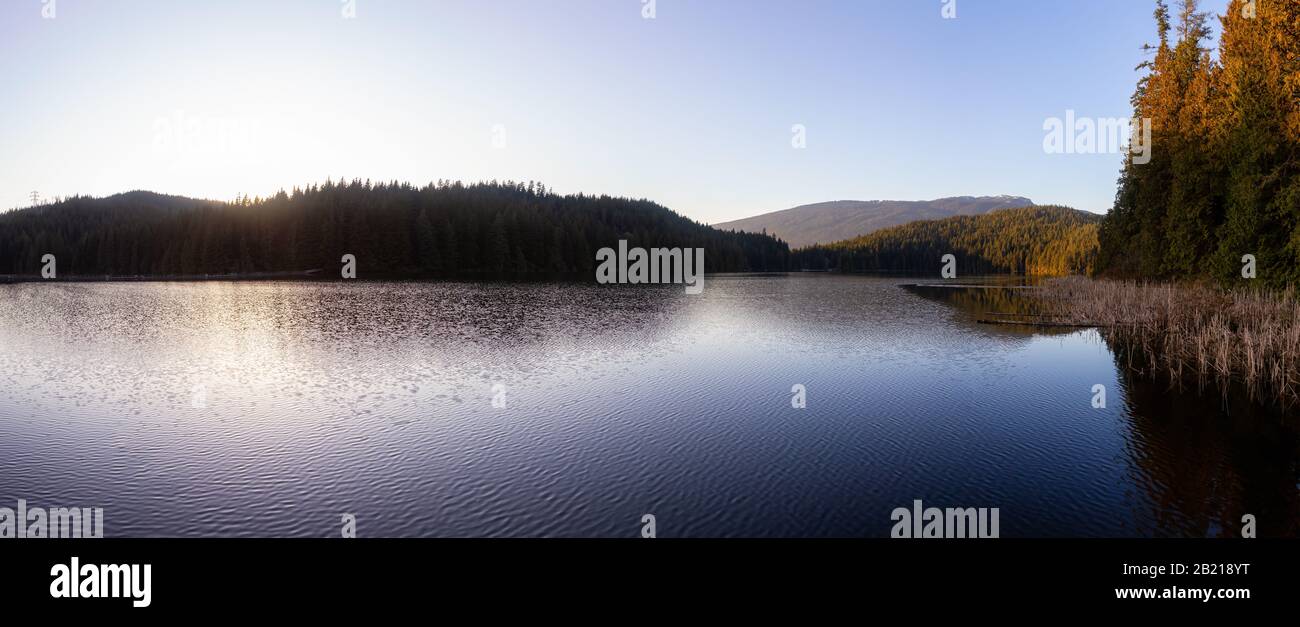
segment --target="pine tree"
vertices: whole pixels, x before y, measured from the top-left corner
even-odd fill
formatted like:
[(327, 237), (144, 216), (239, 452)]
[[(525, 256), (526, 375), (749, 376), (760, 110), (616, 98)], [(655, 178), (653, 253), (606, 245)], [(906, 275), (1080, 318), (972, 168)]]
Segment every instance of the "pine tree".
[(442, 260), (438, 246), (439, 237), (426, 209), (422, 209), (417, 219), (416, 232), (420, 265), (421, 269), (428, 272), (438, 272), (442, 270)]
[(1109, 274), (1155, 278), (1214, 276), (1227, 281), (1239, 280), (1243, 254), (1255, 255), (1259, 277), (1268, 285), (1283, 285), (1300, 279), (1300, 2), (1232, 1), (1222, 18), (1219, 61), (1214, 63), (1202, 44), (1209, 35), (1207, 21), (1194, 0), (1183, 0), (1179, 10), (1176, 44), (1169, 41), (1170, 22), (1167, 6), (1158, 0), (1155, 14), (1160, 42), (1153, 60), (1140, 66), (1149, 72), (1138, 81), (1133, 100), (1135, 114), (1152, 121), (1154, 152), (1150, 164), (1125, 163), (1114, 207), (1100, 229), (1098, 270)]

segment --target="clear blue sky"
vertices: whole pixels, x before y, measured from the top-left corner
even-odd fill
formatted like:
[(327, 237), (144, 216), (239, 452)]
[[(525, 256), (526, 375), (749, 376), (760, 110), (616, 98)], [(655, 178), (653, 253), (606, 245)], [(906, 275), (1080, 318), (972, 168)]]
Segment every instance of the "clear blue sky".
[[(700, 221), (719, 222), (808, 203), (835, 199), (925, 199), (945, 196), (1013, 194), (1103, 213), (1112, 203), (1120, 155), (1045, 155), (1043, 122), (1070, 109), (1091, 118), (1127, 117), (1142, 43), (1153, 40), (1152, 0), (956, 0), (957, 19), (942, 19), (943, 0), (656, 0), (654, 19), (643, 19), (643, 0), (355, 0), (355, 19), (346, 19), (343, 0), (54, 0), (54, 19), (42, 18), (43, 0), (6, 0), (0, 7), (0, 138), (0, 207), (26, 206), (32, 189), (45, 195), (107, 194), (134, 189), (225, 199), (343, 177), (424, 182), (441, 178), (541, 180), (560, 193), (579, 191), (650, 198)], [(805, 150), (790, 146), (795, 123), (808, 129)], [(1228, 0), (1211, 0), (1204, 8), (1221, 13)]]

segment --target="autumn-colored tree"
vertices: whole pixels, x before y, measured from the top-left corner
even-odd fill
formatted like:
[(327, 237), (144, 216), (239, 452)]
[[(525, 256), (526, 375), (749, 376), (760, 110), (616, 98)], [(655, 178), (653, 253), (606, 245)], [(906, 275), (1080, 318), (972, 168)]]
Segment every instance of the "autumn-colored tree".
[(1222, 280), (1239, 280), (1243, 255), (1255, 255), (1258, 277), (1270, 286), (1300, 282), (1300, 2), (1285, 0), (1232, 0), (1220, 21), (1222, 33), (1217, 61), (1204, 49), (1211, 32), (1196, 0), (1180, 0), (1175, 41), (1170, 41), (1172, 26), (1167, 4), (1157, 0), (1155, 13), (1159, 42), (1138, 83), (1133, 100), (1135, 115), (1151, 121), (1154, 149), (1149, 164), (1126, 160), (1114, 208), (1101, 227), (1098, 270), (1105, 274), (1154, 278), (1216, 277)]

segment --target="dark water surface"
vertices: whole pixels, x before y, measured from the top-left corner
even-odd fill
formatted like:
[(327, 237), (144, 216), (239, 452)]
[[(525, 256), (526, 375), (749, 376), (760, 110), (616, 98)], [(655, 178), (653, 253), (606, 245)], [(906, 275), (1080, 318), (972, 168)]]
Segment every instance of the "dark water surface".
[[(1001, 536), (1195, 536), (1239, 534), (1242, 514), (1257, 515), (1260, 536), (1300, 534), (1300, 440), (1292, 420), (1123, 374), (1096, 330), (1041, 334), (1027, 328), (975, 324), (988, 292), (903, 289), (915, 280), (823, 275), (709, 277), (703, 295), (687, 296), (680, 287), (601, 287), (581, 284), (252, 282), (0, 285), (0, 505), (104, 507), (105, 536), (338, 536), (342, 514), (355, 514), (361, 536), (637, 536), (643, 514), (655, 514), (659, 536), (887, 536), (891, 510), (921, 498), (928, 507), (999, 507)], [(807, 388), (807, 409), (790, 407), (795, 383)], [(1094, 384), (1107, 388), (1107, 408), (1092, 408)], [(504, 387), (505, 408), (492, 406), (496, 384)]]

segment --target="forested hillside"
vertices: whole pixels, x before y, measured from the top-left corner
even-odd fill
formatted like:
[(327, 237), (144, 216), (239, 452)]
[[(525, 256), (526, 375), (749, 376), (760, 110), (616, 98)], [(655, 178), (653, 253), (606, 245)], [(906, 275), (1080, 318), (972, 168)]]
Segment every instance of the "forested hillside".
[(1002, 273), (1057, 276), (1089, 273), (1096, 253), (1098, 227), (1102, 216), (1058, 206), (1035, 206), (1001, 210), (978, 216), (959, 216), (939, 220), (915, 222), (829, 245), (798, 250), (793, 253), (794, 267), (811, 270), (831, 269), (847, 272), (909, 272), (938, 275), (943, 254), (955, 255), (959, 275)]
[(785, 270), (789, 254), (787, 244), (763, 235), (722, 232), (692, 221), (650, 201), (587, 195), (558, 196), (536, 184), (492, 183), (468, 185), (444, 182), (419, 188), (399, 183), (377, 184), (355, 181), (343, 184), (328, 183), (260, 199), (223, 203), (134, 191), (102, 199), (81, 197), (0, 215), (0, 274), (39, 274), (43, 254), (56, 254), (59, 276), (187, 275), (297, 271), (319, 268), (336, 270), (344, 253), (357, 256), (359, 275), (427, 275), (469, 273), (586, 273), (594, 271), (596, 251), (626, 238), (631, 246), (703, 247), (708, 272)]
[(923, 201), (898, 201), (886, 200), (864, 201), (846, 200), (817, 203), (713, 225), (717, 229), (772, 234), (796, 248), (831, 243), (919, 220), (934, 220), (960, 215), (979, 215), (1000, 209), (1030, 206), (1034, 204), (1029, 198), (1005, 195), (992, 197), (954, 197)]
[(1300, 282), (1300, 1), (1231, 1), (1220, 21), (1222, 29), (1218, 59), (1205, 47), (1212, 34), (1208, 15), (1199, 11), (1196, 0), (1180, 1), (1176, 17), (1163, 0), (1156, 2), (1157, 44), (1151, 45), (1152, 59), (1145, 64), (1133, 100), (1135, 117), (1151, 120), (1153, 148), (1150, 163), (1126, 162), (1114, 207), (1101, 227), (1098, 271), (1109, 276), (1152, 278), (1212, 277), (1240, 280), (1243, 254), (1256, 256), (1258, 279), (1269, 285)]

